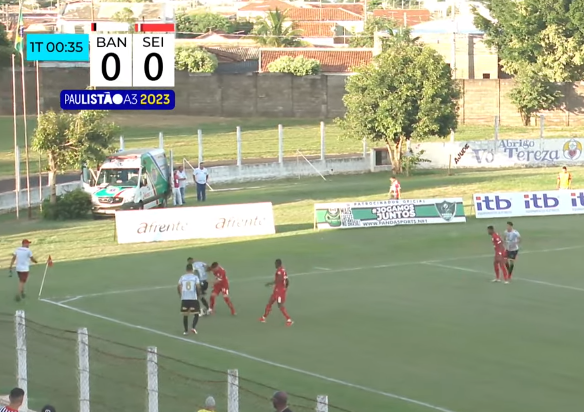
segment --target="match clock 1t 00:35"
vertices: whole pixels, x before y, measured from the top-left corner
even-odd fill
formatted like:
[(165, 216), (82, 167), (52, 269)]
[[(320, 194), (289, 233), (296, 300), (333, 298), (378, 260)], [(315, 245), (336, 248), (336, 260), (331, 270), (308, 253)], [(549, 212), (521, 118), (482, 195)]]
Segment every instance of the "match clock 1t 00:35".
[(175, 55), (175, 34), (143, 34), (90, 34), (90, 86), (102, 88), (123, 87), (174, 87), (175, 75), (174, 61)]

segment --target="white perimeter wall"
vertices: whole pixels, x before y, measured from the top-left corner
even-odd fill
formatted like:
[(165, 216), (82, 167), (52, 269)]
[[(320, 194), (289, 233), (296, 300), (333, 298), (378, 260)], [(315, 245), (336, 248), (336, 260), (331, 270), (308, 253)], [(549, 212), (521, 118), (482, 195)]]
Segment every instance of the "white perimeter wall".
[[(425, 150), (423, 157), (430, 160), (430, 163), (422, 163), (421, 167), (432, 169), (448, 168), (450, 161), (453, 168), (495, 168), (565, 166), (584, 164), (584, 155), (583, 150), (584, 138), (576, 138), (510, 140), (463, 142), (457, 141), (453, 143), (446, 142), (412, 144), (412, 148), (415, 152)], [(339, 174), (348, 174), (387, 171), (389, 167), (378, 167), (374, 165), (375, 157), (372, 153), (364, 156), (307, 161), (301, 158), (296, 161), (285, 161), (281, 163), (246, 164), (239, 166), (223, 166), (209, 167), (210, 183), (226, 184), (265, 180), (272, 180), (308, 176)], [(16, 204), (14, 191), (0, 194), (0, 212), (13, 210)], [(73, 190), (81, 186), (79, 182), (58, 185), (58, 194)], [(42, 201), (38, 188), (32, 188), (31, 193), (32, 205), (37, 205)], [(24, 190), (20, 194), (20, 208), (27, 206), (27, 194)], [(42, 199), (48, 197), (50, 193), (48, 187), (43, 187)]]

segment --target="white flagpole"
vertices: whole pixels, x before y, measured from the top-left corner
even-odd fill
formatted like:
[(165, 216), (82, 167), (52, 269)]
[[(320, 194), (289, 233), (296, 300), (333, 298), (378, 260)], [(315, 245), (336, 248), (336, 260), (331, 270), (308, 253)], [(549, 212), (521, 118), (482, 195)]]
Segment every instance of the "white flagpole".
[(25, 74), (25, 66), (24, 53), (21, 53), (21, 64), (22, 86), (23, 108), (24, 133), (25, 145), (25, 160), (26, 168), (27, 200), (28, 216), (30, 220), (32, 217), (31, 193), (30, 186), (30, 163), (29, 148), (28, 135), (27, 118), (26, 97)]
[(17, 115), (16, 92), (16, 82), (15, 61), (15, 57), (16, 56), (12, 55), (12, 70), (13, 92), (13, 122), (14, 132), (15, 172), (15, 200), (16, 214), (17, 220), (20, 216), (19, 206), (20, 194), (20, 179), (20, 157), (18, 141), (17, 128)]
[[(37, 61), (35, 62), (36, 82), (36, 91), (37, 113), (37, 121), (41, 113), (40, 96), (40, 73), (39, 62)], [(38, 179), (39, 193), (40, 209), (42, 212), (43, 204), (43, 196), (42, 173), (42, 160), (40, 152), (38, 158)]]
[(39, 299), (41, 298), (42, 290), (43, 290), (45, 281), (49, 266), (49, 262), (47, 262), (45, 268), (44, 273), (42, 279), (40, 288), (38, 298)]

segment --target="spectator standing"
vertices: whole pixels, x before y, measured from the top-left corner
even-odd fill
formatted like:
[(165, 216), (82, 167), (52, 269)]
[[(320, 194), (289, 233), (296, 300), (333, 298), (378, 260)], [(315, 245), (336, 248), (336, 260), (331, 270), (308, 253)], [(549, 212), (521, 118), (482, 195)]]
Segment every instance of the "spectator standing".
[(272, 398), (273, 408), (274, 406), (276, 412), (292, 412), (290, 408), (288, 406), (288, 397), (286, 393), (281, 391), (277, 391), (273, 396)]
[(12, 276), (12, 269), (16, 262), (16, 270), (19, 280), (19, 290), (15, 300), (19, 301), (26, 296), (24, 290), (29, 274), (31, 262), (38, 263), (29, 247), (31, 242), (25, 238), (22, 242), (22, 246), (16, 249), (13, 254), (11, 262), (9, 266), (9, 276)]
[(175, 170), (173, 176), (173, 202), (174, 206), (181, 206), (182, 204), (182, 198), (180, 190), (180, 181), (179, 174), (178, 170)]
[(15, 388), (10, 391), (9, 398), (9, 405), (0, 408), (0, 412), (17, 412), (23, 403), (24, 398), (25, 394), (24, 390), (20, 388)]
[(182, 164), (178, 169), (179, 186), (181, 198), (181, 203), (184, 205), (186, 202), (185, 195), (187, 183), (187, 178), (186, 174), (183, 169), (183, 168)]
[(196, 184), (197, 192), (197, 201), (202, 201), (202, 202), (206, 201), (206, 187), (209, 177), (208, 170), (205, 168), (203, 163), (200, 163), (198, 167), (193, 171), (194, 179)]
[(390, 183), (389, 198), (392, 199), (398, 199), (398, 201), (401, 197), (401, 186), (399, 182), (396, 177), (391, 177), (390, 179)]
[(557, 189), (560, 190), (570, 190), (572, 185), (572, 177), (571, 173), (569, 173), (566, 166), (564, 166), (558, 175), (557, 180)]
[(208, 396), (205, 402), (205, 408), (198, 411), (199, 412), (214, 412), (215, 410), (216, 405), (215, 400), (212, 396)]

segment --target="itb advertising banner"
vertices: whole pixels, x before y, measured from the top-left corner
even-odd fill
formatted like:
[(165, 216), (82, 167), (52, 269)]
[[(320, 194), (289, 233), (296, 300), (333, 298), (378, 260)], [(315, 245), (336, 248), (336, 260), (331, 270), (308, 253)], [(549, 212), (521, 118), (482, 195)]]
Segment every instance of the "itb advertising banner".
[(253, 236), (275, 234), (275, 228), (272, 203), (240, 204), (213, 206), (125, 211), (116, 211), (115, 215), (118, 243), (135, 243), (195, 239), (202, 239)]
[(462, 198), (451, 198), (447, 199), (411, 199), (376, 201), (344, 203), (335, 203), (315, 204), (315, 229), (332, 229), (378, 227), (383, 227), (401, 225), (413, 225), (447, 223), (461, 223), (466, 222)]
[(498, 193), (476, 194), (473, 196), (475, 209), (477, 218), (521, 217), (526, 216), (544, 216), (561, 215), (584, 214), (584, 191), (580, 190), (563, 190), (560, 191), (518, 192), (510, 193)]

